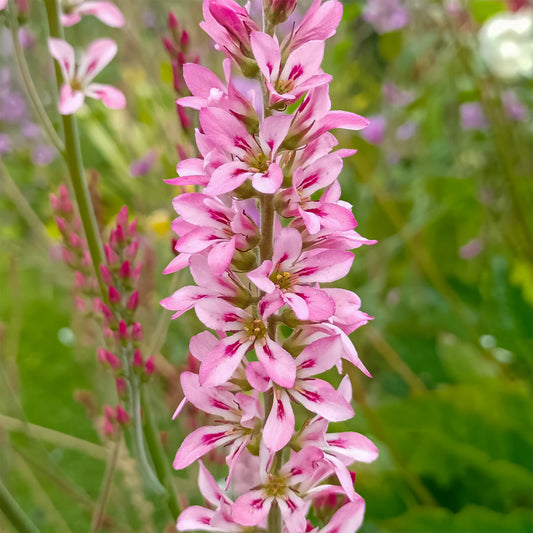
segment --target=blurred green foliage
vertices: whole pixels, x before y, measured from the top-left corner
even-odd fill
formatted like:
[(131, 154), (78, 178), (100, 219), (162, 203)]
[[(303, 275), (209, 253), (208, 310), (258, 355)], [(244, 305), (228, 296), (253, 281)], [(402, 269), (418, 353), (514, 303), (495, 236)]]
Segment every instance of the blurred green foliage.
[[(356, 488), (368, 503), (363, 533), (523, 533), (533, 531), (533, 425), (531, 403), (533, 298), (531, 181), (533, 177), (533, 82), (524, 80), (508, 86), (487, 73), (478, 59), (475, 36), (479, 24), (506, 7), (502, 1), (470, 0), (468, 23), (451, 18), (440, 1), (418, 3), (405, 30), (379, 35), (360, 18), (363, 2), (346, 2), (343, 23), (329, 47), (324, 68), (335, 76), (330, 90), (334, 108), (387, 117), (384, 140), (375, 146), (359, 136), (338, 131), (341, 146), (358, 148), (358, 154), (346, 161), (342, 179), (344, 199), (353, 203), (361, 234), (380, 240), (376, 246), (357, 250), (354, 266), (344, 284), (362, 296), (363, 308), (377, 319), (353, 335), (357, 348), (374, 377), (372, 381), (352, 373), (357, 417), (338, 427), (363, 432), (378, 443), (381, 454), (376, 463), (358, 467)], [(112, 384), (96, 365), (89, 339), (92, 326), (72, 317), (71, 277), (57, 257), (58, 237), (48, 204), (48, 194), (67, 178), (58, 159), (46, 167), (32, 165), (27, 146), (21, 145), (0, 163), (3, 193), (0, 197), (0, 415), (34, 424), (31, 431), (24, 423), (15, 430), (0, 418), (0, 476), (43, 532), (86, 530), (97, 500), (106, 463), (84, 451), (86, 441), (102, 451), (101, 413), (104, 403), (112, 401)], [(160, 43), (170, 2), (117, 2), (128, 16), (128, 31), (104, 30), (119, 42), (119, 57), (105, 75), (118, 83), (128, 96), (128, 112), (106, 112), (94, 102), (79, 117), (86, 168), (98, 168), (104, 226), (125, 203), (130, 207), (150, 245), (147, 256), (145, 320), (147, 332), (159, 331), (158, 300), (170, 293), (172, 284), (186, 284), (187, 274), (175, 280), (159, 274), (171, 257), (169, 225), (173, 192), (161, 179), (174, 175), (177, 143), (193, 151), (177, 120), (167, 58)], [(192, 312), (171, 325), (160, 352), (172, 366), (149, 384), (169, 462), (187, 429), (169, 420), (179, 398), (176, 369), (185, 365), (188, 338), (200, 329)], [(145, 496), (132, 459), (123, 453), (107, 511), (109, 531), (162, 531), (171, 521), (158, 498)], [(29, 23), (39, 42), (27, 54), (48, 111), (57, 120), (50, 64), (43, 64), (45, 32), (40, 3), (34, 3)], [(220, 57), (215, 58), (197, 25), (201, 15), (199, 2), (171, 4), (204, 64), (220, 71)], [(459, 107), (464, 102), (479, 102), (489, 118), (487, 130), (462, 130)], [(514, 123), (504, 116), (500, 95), (512, 87), (527, 110), (525, 119)], [(201, 501), (195, 490), (196, 467), (176, 475), (176, 486), (192, 503)], [(147, 175), (133, 179), (128, 166), (154, 148), (158, 159)], [(396, 107), (382, 94), (385, 81), (412, 92), (412, 102)], [(82, 45), (103, 29), (95, 20), (69, 30), (69, 38)], [(23, 202), (6, 184), (7, 171), (41, 226), (34, 223)], [(415, 133), (407, 139), (398, 138), (398, 127), (413, 122)], [(460, 252), (475, 239), (477, 253)], [(54, 439), (45, 428), (61, 432)], [(0, 531), (10, 531), (0, 519)], [(81, 439), (69, 444), (68, 435)]]

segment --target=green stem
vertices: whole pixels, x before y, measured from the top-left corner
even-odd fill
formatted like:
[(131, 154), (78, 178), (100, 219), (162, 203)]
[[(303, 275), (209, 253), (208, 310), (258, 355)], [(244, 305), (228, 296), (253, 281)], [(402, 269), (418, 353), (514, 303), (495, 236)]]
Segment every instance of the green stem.
[(18, 504), (14, 498), (5, 486), (0, 479), (0, 509), (8, 520), (19, 533), (39, 533), (39, 530), (33, 523)]
[(62, 155), (66, 148), (54, 128), (46, 112), (33, 82), (18, 35), (18, 25), (17, 21), (16, 8), (13, 0), (9, 0), (9, 9), (8, 14), (10, 27), (14, 49), (15, 58), (21, 79), (35, 113), (49, 138), (51, 142)]
[(117, 441), (113, 444), (113, 449), (110, 455), (106, 468), (98, 502), (91, 519), (90, 533), (95, 533), (100, 527), (105, 515), (105, 511), (110, 494), (113, 479), (116, 469), (120, 450), (122, 442), (122, 434), (120, 434)]
[[(61, 115), (64, 133), (65, 147), (62, 153), (68, 168), (74, 193), (78, 207), (94, 269), (102, 294), (106, 297), (106, 291), (100, 273), (100, 265), (104, 263), (103, 247), (88, 187), (82, 157), (77, 122), (73, 115)], [(64, 39), (63, 29), (60, 21), (57, 0), (45, 0), (50, 36), (55, 38)], [(63, 83), (61, 72), (56, 62), (55, 67), (58, 91)]]
[(150, 401), (145, 392), (141, 394), (141, 404), (144, 414), (144, 433), (148, 446), (150, 450), (158, 450), (152, 456), (154, 467), (159, 478), (166, 489), (167, 493), (166, 503), (169, 510), (174, 519), (176, 520), (181, 511), (174, 489), (172, 482), (171, 473), (168, 459), (164, 451), (152, 413)]

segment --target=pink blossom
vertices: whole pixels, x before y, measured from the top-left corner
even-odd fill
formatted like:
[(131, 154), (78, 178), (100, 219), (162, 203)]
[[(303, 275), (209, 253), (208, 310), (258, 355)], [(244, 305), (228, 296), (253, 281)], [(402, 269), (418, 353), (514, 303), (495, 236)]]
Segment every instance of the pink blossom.
[(61, 23), (65, 26), (71, 26), (77, 24), (81, 19), (82, 14), (93, 15), (107, 25), (113, 27), (122, 27), (125, 23), (124, 17), (122, 13), (113, 3), (105, 1), (73, 0), (62, 0), (62, 6)]
[(49, 48), (52, 55), (59, 63), (64, 81), (60, 91), (59, 110), (60, 114), (71, 114), (77, 111), (82, 105), (86, 96), (101, 100), (108, 107), (112, 109), (120, 109), (125, 107), (126, 103), (124, 94), (114, 87), (91, 82), (94, 78), (116, 55), (117, 49), (116, 43), (109, 39), (100, 39), (93, 42), (88, 48), (79, 64), (75, 63), (74, 49), (65, 41), (54, 38), (49, 38)]

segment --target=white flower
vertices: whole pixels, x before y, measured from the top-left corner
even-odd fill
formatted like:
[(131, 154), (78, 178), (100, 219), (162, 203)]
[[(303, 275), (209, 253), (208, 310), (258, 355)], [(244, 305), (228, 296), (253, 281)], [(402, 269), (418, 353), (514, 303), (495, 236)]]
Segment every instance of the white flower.
[(523, 9), (515, 13), (500, 13), (488, 19), (479, 32), (480, 53), (488, 68), (498, 77), (509, 80), (515, 79), (521, 76), (533, 77), (533, 10)]

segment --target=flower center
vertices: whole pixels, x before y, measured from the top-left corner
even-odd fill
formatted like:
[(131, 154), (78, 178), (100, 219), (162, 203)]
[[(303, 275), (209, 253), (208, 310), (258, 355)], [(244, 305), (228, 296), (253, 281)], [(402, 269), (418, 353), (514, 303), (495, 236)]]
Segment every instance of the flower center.
[(75, 91), (81, 91), (83, 90), (83, 86), (81, 82), (75, 78), (71, 80), (70, 83), (71, 88)]
[(287, 290), (291, 288), (293, 281), (292, 276), (290, 272), (274, 272), (270, 277), (271, 281), (276, 284), (279, 288), (283, 290)]
[(265, 492), (268, 497), (275, 497), (273, 498), (281, 497), (285, 495), (287, 485), (286, 484), (286, 480), (284, 477), (271, 475), (264, 488)]
[(254, 319), (244, 324), (244, 330), (249, 337), (257, 340), (266, 337), (266, 327), (263, 321), (259, 319)]
[(255, 172), (262, 173), (267, 173), (269, 166), (268, 161), (266, 156), (262, 151), (253, 155), (249, 161), (250, 170)]

